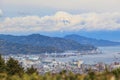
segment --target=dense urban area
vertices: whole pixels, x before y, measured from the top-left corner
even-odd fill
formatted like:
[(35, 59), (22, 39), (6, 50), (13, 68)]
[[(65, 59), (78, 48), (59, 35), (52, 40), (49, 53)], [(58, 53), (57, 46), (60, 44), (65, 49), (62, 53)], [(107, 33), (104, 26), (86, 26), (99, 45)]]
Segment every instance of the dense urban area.
[(12, 55), (2, 55), (2, 58), (0, 55), (0, 80), (119, 80), (120, 78), (120, 64), (119, 62), (115, 62), (110, 64), (107, 64), (100, 62), (96, 64), (85, 64), (84, 61), (77, 59), (79, 60), (72, 60), (67, 62), (65, 61), (60, 61), (55, 59), (58, 58), (64, 58), (72, 56), (76, 56), (78, 55), (70, 54), (69, 55), (63, 54), (50, 54), (52, 55), (46, 54), (27, 55), (19, 54), (15, 55), (11, 54)]

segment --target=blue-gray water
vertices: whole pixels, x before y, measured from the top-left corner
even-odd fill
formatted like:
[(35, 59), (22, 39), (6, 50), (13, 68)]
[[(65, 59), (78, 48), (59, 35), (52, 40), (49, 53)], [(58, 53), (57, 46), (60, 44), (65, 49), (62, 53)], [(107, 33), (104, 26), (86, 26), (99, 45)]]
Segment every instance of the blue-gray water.
[(88, 55), (78, 56), (74, 56), (66, 58), (57, 58), (56, 60), (62, 61), (66, 62), (64, 61), (70, 61), (74, 59), (80, 59), (84, 61), (84, 63), (89, 64), (94, 64), (100, 62), (106, 63), (109, 64), (115, 62), (120, 62), (120, 54), (117, 53), (120, 53), (120, 46), (112, 46), (110, 47), (99, 47), (99, 48), (103, 53), (104, 54), (100, 54)]

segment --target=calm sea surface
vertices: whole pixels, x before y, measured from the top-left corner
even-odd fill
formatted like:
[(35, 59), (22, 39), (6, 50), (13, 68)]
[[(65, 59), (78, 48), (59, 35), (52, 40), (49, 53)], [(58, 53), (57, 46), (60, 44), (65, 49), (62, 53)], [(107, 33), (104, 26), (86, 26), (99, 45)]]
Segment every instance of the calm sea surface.
[(74, 56), (66, 58), (58, 58), (55, 60), (64, 61), (64, 62), (67, 61), (76, 60), (80, 59), (84, 61), (84, 63), (89, 64), (94, 64), (100, 62), (106, 63), (109, 64), (115, 62), (120, 62), (120, 54), (117, 53), (120, 53), (120, 46), (112, 46), (110, 47), (99, 47), (99, 49), (104, 53), (100, 54), (88, 55), (78, 56)]

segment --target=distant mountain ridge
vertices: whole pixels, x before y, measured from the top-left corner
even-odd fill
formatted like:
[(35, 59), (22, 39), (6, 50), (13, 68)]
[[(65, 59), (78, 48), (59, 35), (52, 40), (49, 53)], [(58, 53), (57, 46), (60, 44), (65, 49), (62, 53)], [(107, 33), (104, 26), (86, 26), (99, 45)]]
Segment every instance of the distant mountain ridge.
[(75, 41), (62, 38), (56, 37), (51, 37), (38, 34), (31, 34), (33, 35), (24, 36), (20, 36), (4, 35), (0, 35), (0, 52), (6, 54), (11, 53), (15, 54), (16, 53), (31, 54), (37, 53), (36, 54), (48, 52), (48, 53), (59, 52), (63, 52), (69, 50), (85, 51), (92, 50), (96, 50), (97, 48), (91, 45), (84, 45), (79, 43)]
[(36, 54), (48, 52), (51, 53), (55, 51), (60, 52), (64, 52), (62, 50), (52, 47), (43, 47), (37, 46), (27, 45), (15, 43), (8, 42), (4, 40), (1, 40), (0, 38), (0, 54)]
[(74, 34), (70, 34), (72, 35), (67, 35), (63, 38), (70, 40), (73, 40), (79, 43), (84, 44), (90, 44), (98, 47), (101, 46), (116, 46), (120, 45), (120, 42), (116, 42), (107, 40), (98, 39), (90, 38), (78, 35)]

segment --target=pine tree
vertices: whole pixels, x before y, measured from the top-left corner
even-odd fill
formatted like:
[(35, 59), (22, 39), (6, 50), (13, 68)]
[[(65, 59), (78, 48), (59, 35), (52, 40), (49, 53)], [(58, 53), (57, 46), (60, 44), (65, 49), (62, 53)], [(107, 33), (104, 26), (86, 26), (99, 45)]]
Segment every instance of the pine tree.
[(6, 71), (5, 61), (2, 57), (0, 53), (0, 73), (2, 73)]
[(26, 73), (31, 75), (31, 74), (35, 73), (39, 74), (38, 73), (37, 69), (32, 66), (29, 68), (28, 67)]
[(17, 74), (21, 76), (24, 72), (24, 68), (20, 65), (18, 61), (13, 59), (14, 58), (11, 58), (7, 61), (6, 66), (8, 68), (6, 68), (8, 75), (13, 75)]

